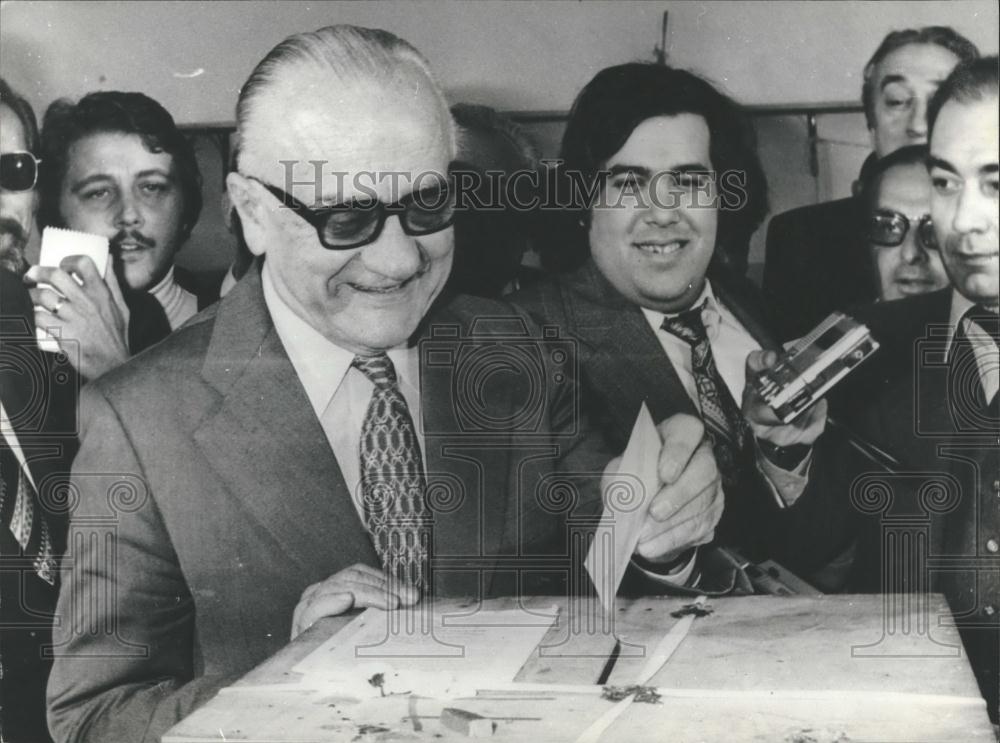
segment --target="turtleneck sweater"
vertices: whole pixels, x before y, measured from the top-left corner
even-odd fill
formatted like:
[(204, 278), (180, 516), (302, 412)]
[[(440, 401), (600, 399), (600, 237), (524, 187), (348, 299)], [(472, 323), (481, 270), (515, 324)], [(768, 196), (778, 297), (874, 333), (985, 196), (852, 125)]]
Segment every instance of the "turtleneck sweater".
[(164, 309), (172, 332), (197, 312), (197, 300), (196, 296), (184, 290), (174, 279), (174, 268), (172, 267), (159, 283), (150, 289), (149, 293), (153, 295)]

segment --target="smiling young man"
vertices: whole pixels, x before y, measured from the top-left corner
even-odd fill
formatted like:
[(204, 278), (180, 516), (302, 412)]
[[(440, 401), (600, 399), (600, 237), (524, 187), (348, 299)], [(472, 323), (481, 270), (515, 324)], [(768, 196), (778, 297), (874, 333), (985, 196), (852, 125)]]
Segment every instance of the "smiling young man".
[[(158, 741), (165, 730), (227, 683), (273, 654), (317, 619), (364, 607), (421, 608), (423, 594), (472, 596), (564, 591), (583, 558), (570, 551), (569, 515), (597, 514), (601, 507), (598, 479), (609, 457), (579, 422), (570, 344), (553, 353), (527, 315), (496, 301), (467, 298), (437, 303), (452, 261), (454, 198), (445, 176), (455, 153), (453, 125), (443, 93), (422, 56), (409, 44), (386, 31), (336, 25), (290, 37), (269, 52), (251, 74), (236, 104), (241, 156), (226, 184), (252, 254), (266, 257), (215, 306), (159, 345), (85, 388), (82, 441), (73, 472), (81, 496), (69, 529), (79, 542), (59, 605), (65, 621), (49, 691), (49, 722), (58, 739), (85, 741)], [(667, 423), (659, 463), (666, 475), (646, 518), (642, 556), (654, 559), (675, 549), (674, 524), (659, 517), (661, 511), (717, 490), (716, 464), (701, 445), (701, 427), (690, 417)], [(85, 537), (110, 507), (114, 515), (115, 569), (106, 568), (98, 541)], [(562, 505), (552, 501), (551, 485), (581, 472), (594, 475)], [(537, 362), (538, 375), (516, 362), (526, 354)], [(117, 603), (97, 600), (113, 590)], [(95, 636), (92, 626), (116, 628)]]
[[(944, 593), (954, 616), (939, 620), (956, 623), (993, 721), (997, 723), (1000, 621), (1000, 479), (1000, 351), (997, 344), (1000, 337), (1000, 249), (998, 185), (1000, 178), (1000, 73), (996, 56), (959, 65), (936, 92), (929, 107), (930, 140), (927, 164), (931, 181), (930, 212), (942, 261), (951, 285), (939, 291), (872, 306), (858, 314), (882, 345), (869, 368), (845, 388), (844, 400), (835, 405), (838, 416), (901, 463), (902, 478), (877, 472), (878, 481), (893, 489), (884, 510), (865, 518), (851, 589), (892, 592), (929, 591)], [(901, 515), (930, 529), (924, 551), (897, 552), (888, 531)]]
[[(763, 287), (778, 311), (781, 335), (790, 338), (802, 336), (833, 311), (878, 299), (879, 287), (870, 266), (867, 232), (868, 208), (863, 198), (856, 196), (800, 207), (775, 216), (768, 225)], [(931, 96), (957, 63), (978, 58), (978, 50), (970, 41), (950, 27), (934, 26), (889, 32), (863, 69), (862, 102), (873, 150), (858, 179), (864, 181), (873, 161), (905, 146), (927, 143), (927, 106)]]
[[(768, 556), (795, 559), (793, 567), (806, 572), (822, 565), (838, 547), (815, 538), (809, 550), (792, 550), (791, 544), (827, 519), (808, 515), (824, 501), (803, 494), (810, 446), (824, 428), (825, 402), (815, 406), (793, 425), (781, 426), (744, 383), (747, 373), (774, 360), (760, 351), (773, 343), (766, 328), (766, 313), (743, 278), (730, 275), (725, 259), (730, 247), (746, 241), (766, 211), (766, 185), (747, 118), (738, 105), (691, 72), (637, 62), (604, 69), (578, 94), (560, 151), (565, 177), (586, 184), (589, 203), (573, 203), (567, 232), (543, 248), (562, 255), (546, 256), (551, 264), (573, 267), (555, 280), (514, 294), (510, 301), (529, 310), (540, 324), (554, 326), (580, 342), (584, 410), (614, 451), (624, 449), (641, 406), (646, 403), (656, 422), (678, 414), (694, 415), (704, 422), (709, 445), (720, 471), (725, 504), (720, 519), (697, 519), (715, 507), (707, 492), (669, 516), (684, 524), (674, 566), (643, 566), (648, 574), (708, 590), (726, 591), (742, 578), (722, 550), (703, 550), (706, 560), (691, 560), (700, 544), (736, 548), (753, 559)], [(661, 589), (664, 581), (647, 584), (649, 590)]]
[(193, 276), (174, 267), (174, 258), (196, 224), (202, 204), (201, 179), (192, 145), (160, 104), (143, 94), (112, 91), (91, 93), (75, 104), (63, 99), (52, 104), (44, 116), (42, 133), (43, 167), (40, 183), (40, 224), (108, 237), (112, 260), (106, 282), (95, 281), (92, 267), (34, 268), (28, 278), (56, 287), (58, 292), (42, 288), (32, 290), (35, 303), (40, 308), (39, 325), (59, 328), (61, 336), (78, 340), (83, 351), (81, 373), (89, 380), (120, 364), (131, 355), (162, 339), (215, 298), (211, 290), (198, 286)]

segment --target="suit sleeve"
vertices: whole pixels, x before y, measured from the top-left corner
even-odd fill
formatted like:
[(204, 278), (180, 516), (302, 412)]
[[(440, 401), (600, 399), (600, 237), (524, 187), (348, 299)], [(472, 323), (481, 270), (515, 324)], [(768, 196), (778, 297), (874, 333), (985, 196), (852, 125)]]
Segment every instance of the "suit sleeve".
[(57, 741), (153, 741), (231, 679), (201, 677), (193, 681), (198, 663), (194, 638), (194, 605), (139, 458), (115, 410), (96, 384), (86, 387), (81, 402), (82, 446), (73, 467), (72, 486), (78, 500), (72, 513), (62, 587), (58, 602), (54, 645), (55, 661), (48, 688), (48, 724)]
[(797, 337), (810, 329), (815, 300), (810, 279), (815, 269), (810, 269), (806, 246), (793, 214), (778, 214), (768, 223), (765, 251), (765, 263), (763, 277), (763, 290), (773, 308), (782, 341)]

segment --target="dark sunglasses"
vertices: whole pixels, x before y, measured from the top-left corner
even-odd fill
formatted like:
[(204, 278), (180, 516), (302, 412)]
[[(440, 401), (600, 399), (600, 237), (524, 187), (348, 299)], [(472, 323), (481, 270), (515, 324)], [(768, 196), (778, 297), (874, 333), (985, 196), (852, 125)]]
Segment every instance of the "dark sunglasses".
[(293, 210), (304, 220), (316, 229), (321, 244), (328, 250), (347, 250), (364, 246), (378, 239), (389, 216), (397, 213), (404, 233), (411, 236), (423, 236), (438, 232), (452, 225), (455, 215), (455, 193), (448, 182), (440, 181), (429, 187), (408, 194), (394, 203), (388, 204), (372, 198), (353, 199), (345, 203), (317, 208), (308, 207), (283, 190), (251, 176), (244, 176), (260, 183), (285, 206)]
[(11, 192), (22, 192), (32, 190), (37, 182), (38, 174), (38, 166), (42, 161), (29, 152), (21, 151), (0, 154), (0, 189)]
[(869, 222), (868, 237), (873, 244), (884, 247), (896, 247), (902, 243), (911, 227), (915, 223), (918, 242), (924, 249), (937, 250), (938, 246), (934, 232), (933, 225), (929, 214), (909, 217), (893, 210), (881, 209), (873, 214)]

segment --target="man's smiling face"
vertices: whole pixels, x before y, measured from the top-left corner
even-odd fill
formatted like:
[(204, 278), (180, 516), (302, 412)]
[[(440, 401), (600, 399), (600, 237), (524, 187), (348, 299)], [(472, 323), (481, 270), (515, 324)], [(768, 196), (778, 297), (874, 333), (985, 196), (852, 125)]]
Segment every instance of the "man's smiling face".
[[(446, 178), (453, 154), (450, 115), (429, 91), (432, 85), (416, 69), (386, 88), (370, 83), (340, 86), (340, 95), (317, 95), (315, 91), (329, 89), (329, 80), (304, 74), (282, 91), (289, 97), (298, 94), (299, 106), (292, 110), (266, 95), (257, 105), (257, 131), (267, 135), (255, 137), (240, 161), (242, 173), (284, 190), (313, 209), (375, 196), (387, 205)], [(378, 238), (365, 246), (344, 250), (329, 250), (322, 245), (315, 229), (253, 179), (237, 177), (257, 204), (261, 229), (246, 231), (252, 251), (267, 255), (264, 267), (281, 299), (298, 315), (336, 345), (359, 354), (371, 354), (405, 343), (445, 284), (452, 262), (453, 236), (451, 227), (422, 237), (404, 234), (398, 212), (390, 213)], [(309, 161), (323, 161), (319, 190), (314, 187), (317, 171)], [(291, 183), (282, 161), (294, 161)]]
[(710, 133), (705, 119), (698, 114), (684, 113), (647, 119), (637, 126), (621, 149), (609, 158), (603, 169), (611, 173), (604, 185), (601, 202), (591, 210), (589, 242), (593, 260), (604, 276), (622, 295), (637, 305), (662, 312), (676, 312), (690, 307), (704, 288), (705, 275), (715, 247), (718, 220), (715, 190), (709, 151)]

